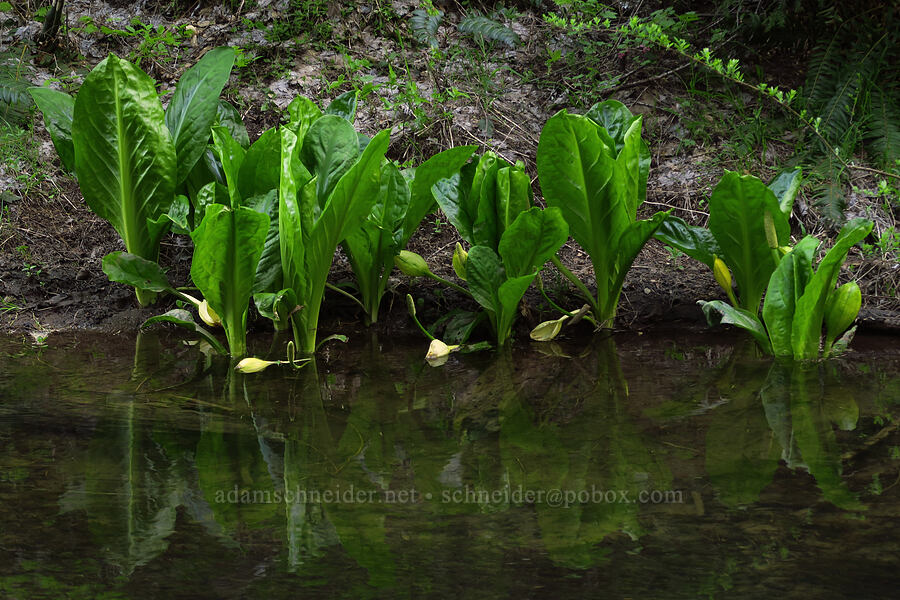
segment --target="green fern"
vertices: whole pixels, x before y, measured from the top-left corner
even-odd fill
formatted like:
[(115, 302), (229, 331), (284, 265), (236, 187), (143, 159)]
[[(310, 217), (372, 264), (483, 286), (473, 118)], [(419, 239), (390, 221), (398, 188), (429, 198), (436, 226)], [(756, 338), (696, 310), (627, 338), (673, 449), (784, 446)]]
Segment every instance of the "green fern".
[[(830, 39), (822, 43), (813, 51), (808, 67), (805, 94), (807, 112), (819, 120), (819, 131), (830, 144), (841, 149), (846, 157), (859, 149), (860, 142), (865, 142), (882, 163), (891, 164), (898, 155), (897, 132), (900, 127), (900, 111), (888, 88), (896, 77), (896, 65), (900, 58), (897, 48), (900, 36), (893, 28), (885, 27), (880, 28), (866, 19), (851, 23), (846, 21)], [(878, 37), (879, 30), (886, 32)]]
[(427, 11), (422, 9), (418, 9), (413, 11), (410, 23), (412, 33), (414, 38), (421, 43), (427, 44), (431, 47), (438, 47), (438, 40), (436, 34), (444, 13), (438, 10), (435, 14), (431, 14)]
[(479, 15), (468, 15), (461, 20), (458, 26), (459, 31), (491, 41), (504, 43), (512, 47), (517, 46), (520, 42), (520, 38), (513, 30), (487, 17)]
[(900, 90), (896, 89), (892, 93), (879, 89), (872, 94), (864, 136), (869, 145), (882, 164), (887, 167), (894, 165), (896, 161), (900, 159), (900, 105), (898, 101)]
[(31, 98), (27, 91), (30, 83), (21, 79), (16, 78), (15, 74), (0, 70), (0, 123), (17, 124), (26, 120), (33, 103)]

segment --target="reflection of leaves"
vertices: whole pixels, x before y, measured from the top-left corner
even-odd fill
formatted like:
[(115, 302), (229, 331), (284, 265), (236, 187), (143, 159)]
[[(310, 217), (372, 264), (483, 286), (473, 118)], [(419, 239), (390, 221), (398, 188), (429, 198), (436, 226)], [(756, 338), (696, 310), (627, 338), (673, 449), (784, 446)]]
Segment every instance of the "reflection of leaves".
[[(610, 490), (626, 492), (628, 499), (635, 500), (641, 491), (669, 489), (671, 477), (665, 465), (656, 461), (623, 410), (627, 398), (627, 384), (621, 372), (614, 343), (610, 337), (599, 341), (594, 372), (591, 380), (597, 382), (593, 391), (584, 397), (582, 411), (577, 421), (567, 424), (564, 431), (553, 424), (534, 425), (534, 416), (517, 395), (508, 396), (502, 407), (501, 452), (513, 489), (540, 490), (556, 489), (571, 493), (601, 493)], [(540, 503), (535, 506), (544, 545), (555, 561), (570, 567), (585, 568), (596, 565), (606, 553), (596, 546), (610, 533), (622, 531), (636, 538), (643, 531), (637, 519), (639, 504), (593, 501), (583, 504), (576, 501), (564, 509)]]
[(748, 504), (757, 500), (762, 489), (770, 483), (778, 465), (780, 447), (767, 423), (768, 407), (765, 411), (759, 404), (759, 386), (765, 376), (765, 365), (731, 362), (729, 369), (729, 376), (742, 383), (731, 390), (728, 403), (717, 408), (712, 415), (713, 419), (707, 431), (706, 442), (706, 469), (711, 482), (717, 488), (719, 499), (728, 506), (736, 506)]
[(861, 510), (865, 508), (859, 501), (855, 493), (849, 490), (841, 477), (842, 469), (840, 454), (832, 425), (826, 417), (827, 412), (823, 392), (823, 384), (819, 365), (808, 366), (803, 364), (795, 364), (792, 372), (791, 385), (791, 411), (794, 437), (807, 468), (816, 481), (826, 500), (838, 507), (847, 510)]
[[(841, 462), (832, 422), (844, 428), (853, 428), (858, 412), (855, 402), (847, 397), (824, 396), (823, 390), (834, 385), (823, 381), (824, 373), (819, 365), (782, 361), (772, 364), (763, 383), (739, 388), (731, 397), (729, 404), (716, 410), (715, 420), (707, 433), (707, 471), (723, 502), (732, 506), (754, 502), (763, 488), (771, 482), (780, 456), (791, 469), (804, 468), (814, 477), (826, 500), (845, 510), (859, 510), (863, 507), (841, 478)], [(744, 381), (759, 381), (759, 373), (743, 377)], [(762, 412), (756, 405), (757, 393), (762, 403)]]

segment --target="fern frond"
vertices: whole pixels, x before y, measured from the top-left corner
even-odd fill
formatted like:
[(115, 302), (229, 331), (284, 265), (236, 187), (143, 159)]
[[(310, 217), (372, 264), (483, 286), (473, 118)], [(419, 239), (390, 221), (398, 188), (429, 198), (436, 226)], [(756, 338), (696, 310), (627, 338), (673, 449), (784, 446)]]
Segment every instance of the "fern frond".
[(866, 124), (865, 138), (883, 166), (888, 167), (894, 165), (896, 160), (900, 159), (900, 105), (894, 96), (880, 88), (872, 93), (869, 114)]
[(422, 9), (416, 9), (412, 14), (410, 25), (412, 32), (414, 38), (421, 43), (427, 44), (432, 47), (438, 47), (438, 41), (436, 33), (444, 14), (441, 10), (433, 15)]
[(844, 194), (842, 177), (843, 173), (839, 165), (832, 158), (825, 158), (817, 163), (810, 172), (810, 180), (811, 184), (808, 189), (812, 204), (819, 212), (824, 219), (834, 225), (840, 225), (846, 220), (843, 213), (846, 206), (846, 199)]
[(25, 120), (31, 107), (33, 102), (30, 96), (27, 92), (30, 83), (14, 77), (0, 70), (0, 122), (13, 123)]
[(481, 37), (486, 40), (505, 43), (510, 46), (514, 46), (520, 43), (520, 38), (513, 30), (487, 17), (476, 15), (470, 15), (463, 18), (460, 22), (458, 26), (459, 31), (472, 35)]
[(846, 73), (835, 85), (830, 96), (821, 108), (816, 114), (821, 118), (820, 131), (831, 143), (840, 143), (849, 132), (853, 119), (853, 114), (860, 87), (858, 73)]

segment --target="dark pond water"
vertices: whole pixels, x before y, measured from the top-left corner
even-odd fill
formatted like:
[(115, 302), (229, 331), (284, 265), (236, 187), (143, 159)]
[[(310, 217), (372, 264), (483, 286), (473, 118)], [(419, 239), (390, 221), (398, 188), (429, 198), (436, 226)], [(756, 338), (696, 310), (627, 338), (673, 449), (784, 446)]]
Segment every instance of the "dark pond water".
[(242, 376), (164, 333), (127, 337), (51, 336), (43, 347), (22, 339), (0, 339), (0, 598), (51, 598), (883, 598), (894, 597), (900, 578), (900, 432), (900, 344), (889, 338), (858, 338), (857, 352), (841, 361), (808, 367), (773, 364), (736, 338), (678, 332), (642, 336), (630, 334), (541, 349), (525, 345), (509, 353), (456, 356), (441, 369), (423, 364), (423, 340), (378, 340), (359, 333), (351, 344), (334, 346), (315, 367)]

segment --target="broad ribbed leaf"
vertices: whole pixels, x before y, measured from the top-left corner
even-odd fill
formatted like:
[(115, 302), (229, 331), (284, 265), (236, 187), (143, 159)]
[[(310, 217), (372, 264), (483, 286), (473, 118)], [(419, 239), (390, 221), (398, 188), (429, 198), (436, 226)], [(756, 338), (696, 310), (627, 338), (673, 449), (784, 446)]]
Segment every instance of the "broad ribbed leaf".
[(458, 173), (477, 147), (472, 145), (451, 148), (431, 157), (416, 168), (414, 177), (410, 185), (410, 197), (409, 207), (406, 213), (402, 230), (402, 235), (398, 240), (400, 247), (405, 247), (410, 238), (426, 215), (430, 212), (435, 202), (435, 197), (432, 189), (439, 181)]
[(308, 285), (305, 254), (306, 246), (303, 240), (304, 230), (299, 199), (299, 189), (309, 181), (309, 174), (301, 172), (298, 168), (302, 166), (297, 157), (298, 147), (298, 138), (289, 128), (281, 128), (281, 172), (279, 192), (279, 235), (283, 276), (283, 284), (293, 289), (298, 296), (304, 296)]
[(357, 103), (357, 91), (351, 90), (342, 94), (333, 100), (323, 112), (327, 115), (334, 115), (342, 118), (352, 124), (355, 120)]
[(128, 252), (150, 260), (156, 260), (161, 230), (148, 224), (166, 211), (174, 198), (175, 154), (169, 131), (165, 126), (163, 110), (158, 99), (153, 80), (130, 63), (111, 54), (86, 77), (75, 102), (72, 135), (75, 154), (75, 172), (86, 202), (94, 212), (111, 223), (122, 238)]
[(600, 139), (597, 125), (590, 119), (561, 111), (549, 119), (541, 133), (537, 156), (538, 172), (547, 205), (560, 208), (574, 238), (589, 254), (594, 267), (599, 298), (606, 298), (612, 293), (608, 288), (617, 252), (614, 243), (629, 224), (627, 204), (620, 197), (621, 185), (615, 175), (616, 165), (610, 150)]
[(245, 333), (247, 312), (259, 260), (264, 248), (269, 221), (268, 216), (246, 207), (239, 207), (233, 210), (219, 204), (208, 207), (200, 226), (191, 234), (195, 246), (191, 269), (192, 279), (211, 307), (221, 318), (229, 343), (229, 350), (235, 357), (245, 354)]
[(772, 347), (765, 329), (756, 314), (744, 309), (734, 307), (727, 303), (718, 300), (709, 302), (699, 301), (710, 325), (721, 324), (733, 324), (751, 333), (764, 351), (770, 354), (772, 353)]
[(309, 128), (312, 124), (322, 116), (322, 112), (312, 101), (307, 98), (302, 96), (298, 96), (288, 105), (287, 110), (289, 117), (289, 122), (288, 126), (301, 142)]
[(710, 269), (714, 268), (715, 258), (723, 254), (710, 230), (702, 227), (689, 226), (683, 219), (670, 216), (662, 222), (654, 235), (655, 238), (670, 246), (707, 265)]
[(272, 128), (264, 132), (248, 149), (241, 164), (238, 179), (238, 187), (242, 198), (246, 199), (267, 193), (272, 190), (278, 190), (280, 179), (280, 158), (281, 144), (280, 135), (277, 128)]
[(183, 74), (177, 85), (173, 96), (165, 112), (165, 121), (175, 145), (177, 164), (177, 184), (183, 181), (207, 147), (210, 135), (210, 130), (216, 118), (219, 102), (219, 96), (228, 81), (235, 58), (235, 50), (229, 47), (219, 47), (209, 51), (192, 67)]
[(239, 112), (235, 107), (225, 100), (219, 100), (214, 125), (225, 127), (230, 133), (232, 138), (240, 144), (242, 148), (248, 148), (250, 144), (248, 132), (242, 120)]
[(212, 135), (226, 179), (231, 209), (235, 209), (242, 204), (242, 198), (240, 192), (240, 171), (246, 152), (242, 146), (232, 137), (228, 129), (220, 126), (212, 127)]
[(512, 325), (517, 315), (519, 303), (536, 276), (537, 272), (510, 278), (503, 282), (498, 290), (497, 295), (501, 308), (500, 312), (497, 316), (497, 345), (503, 345), (510, 336)]
[(34, 101), (43, 114), (45, 126), (50, 134), (55, 148), (66, 171), (73, 172), (75, 168), (75, 155), (72, 137), (72, 126), (75, 101), (73, 97), (68, 94), (48, 88), (33, 87), (28, 90)]
[[(624, 145), (616, 159), (616, 166), (618, 170), (621, 183), (621, 198), (625, 203), (629, 221), (633, 222), (636, 218), (637, 210), (639, 203), (642, 174), (641, 167), (641, 152), (643, 141), (641, 137), (641, 131), (642, 119), (636, 118), (626, 132), (624, 138)], [(646, 185), (646, 177), (643, 184)]]
[(377, 320), (377, 311), (393, 262), (393, 257), (402, 249), (395, 241), (410, 202), (410, 190), (405, 178), (393, 162), (388, 162), (381, 167), (381, 185), (376, 203), (372, 208), (368, 217), (356, 228), (351, 230), (343, 243), (349, 258), (364, 305), (367, 309), (370, 322)]
[(316, 191), (319, 209), (323, 208), (327, 199), (340, 179), (350, 168), (358, 157), (358, 142), (356, 133), (352, 125), (343, 118), (333, 115), (324, 115), (312, 124), (302, 141), (299, 156), (304, 165), (316, 179)]
[(622, 150), (625, 144), (626, 133), (638, 117), (634, 116), (624, 104), (616, 100), (606, 100), (592, 106), (584, 115), (606, 130), (615, 147), (616, 155)]
[(535, 273), (556, 254), (568, 238), (568, 227), (559, 208), (549, 207), (545, 210), (534, 207), (520, 214), (504, 233), (499, 244), (499, 252), (508, 277), (512, 278)]
[[(347, 237), (361, 222), (370, 211), (380, 190), (381, 164), (389, 143), (389, 132), (385, 130), (376, 135), (359, 158), (339, 180), (321, 210), (321, 214), (315, 219), (310, 233), (303, 236), (303, 242), (306, 246), (306, 276), (308, 280), (308, 288), (305, 295), (295, 288), (299, 301), (307, 307), (297, 319), (302, 338), (297, 340), (299, 352), (310, 353), (315, 351), (315, 342), (318, 317), (328, 273), (337, 245)], [(335, 119), (342, 120), (332, 116), (324, 116), (314, 124), (310, 131), (308, 137), (321, 121)], [(313, 179), (301, 193), (308, 193), (316, 183)], [(313, 201), (305, 198), (301, 203), (307, 205)]]
[(274, 292), (282, 288), (282, 277), (281, 254), (279, 241), (278, 192), (275, 188), (267, 193), (249, 198), (246, 202), (246, 206), (269, 217), (269, 222), (263, 251), (258, 264), (252, 290), (254, 294), (262, 292)]
[(789, 357), (793, 355), (791, 336), (797, 301), (801, 296), (812, 274), (812, 257), (820, 242), (815, 237), (807, 236), (797, 244), (789, 254), (785, 255), (771, 277), (766, 291), (762, 314), (771, 341), (773, 353), (780, 357)]
[(810, 279), (803, 294), (796, 303), (795, 316), (792, 326), (792, 339), (793, 355), (796, 360), (814, 359), (818, 357), (825, 307), (829, 295), (834, 289), (842, 265), (850, 249), (868, 235), (873, 227), (873, 222), (859, 218), (850, 221), (843, 227), (834, 245), (826, 254), (820, 263), (815, 273)]
[(800, 167), (792, 169), (787, 169), (779, 173), (767, 186), (774, 194), (784, 215), (789, 218), (791, 214), (794, 201), (799, 191), (802, 181), (802, 173)]
[(726, 172), (714, 190), (709, 201), (709, 228), (722, 251), (721, 257), (732, 270), (738, 287), (740, 307), (754, 312), (758, 311), (761, 298), (771, 275), (777, 265), (766, 237), (764, 221), (766, 212), (771, 213), (779, 245), (787, 244), (790, 234), (790, 228), (786, 217), (782, 212), (772, 191), (754, 176), (741, 176), (734, 172)]
[(500, 170), (510, 165), (490, 152), (486, 152), (479, 161), (473, 178), (471, 190), (467, 198), (470, 206), (470, 211), (477, 216), (472, 224), (473, 244), (486, 246), (496, 250), (498, 245), (501, 226), (498, 221), (497, 206), (506, 202), (509, 198), (502, 196), (505, 191), (508, 195), (508, 188), (504, 191), (498, 184)]
[(106, 255), (102, 261), (102, 269), (110, 280), (153, 292), (160, 292), (167, 291), (172, 288), (163, 270), (157, 263), (126, 252), (117, 251)]
[(182, 309), (173, 309), (163, 314), (148, 319), (140, 326), (143, 328), (156, 323), (170, 323), (193, 332), (197, 334), (201, 337), (220, 354), (227, 354), (226, 348), (208, 331), (193, 320), (193, 317), (189, 311)]
[(467, 262), (467, 280), (470, 291), (477, 302), (486, 309), (494, 313), (499, 313), (502, 309), (498, 295), (500, 287), (507, 278), (500, 258), (494, 250), (485, 246), (474, 246), (469, 250)]
[(462, 167), (459, 172), (434, 184), (432, 191), (435, 199), (445, 215), (463, 239), (471, 245), (474, 245), (474, 239), (473, 226), (477, 218), (477, 199), (470, 199), (474, 179), (479, 163), (471, 163)]

